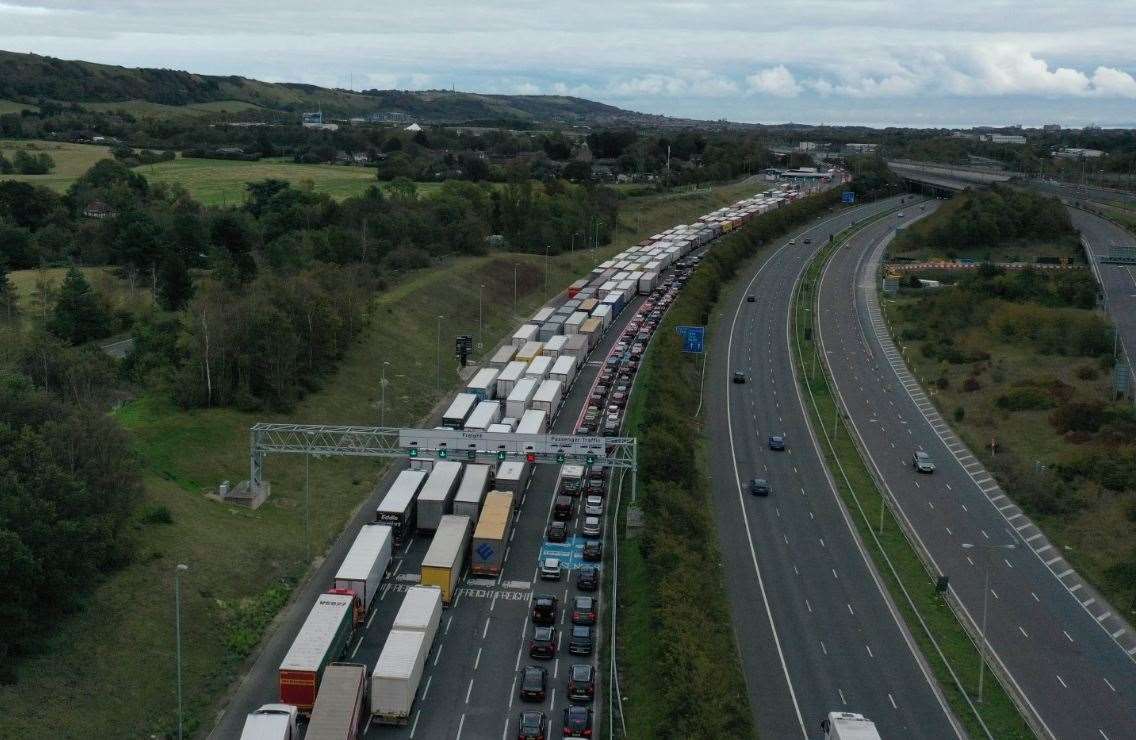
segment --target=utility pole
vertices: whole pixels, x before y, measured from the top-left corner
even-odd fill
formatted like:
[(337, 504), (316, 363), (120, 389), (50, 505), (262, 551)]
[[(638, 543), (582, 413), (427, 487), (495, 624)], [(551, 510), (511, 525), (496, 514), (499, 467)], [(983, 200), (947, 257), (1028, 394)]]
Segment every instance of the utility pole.
[(550, 263), (550, 245), (546, 245), (545, 256), (546, 257), (545, 264), (544, 287), (544, 294), (547, 295), (548, 291)]
[(513, 311), (513, 315), (516, 316), (517, 314), (517, 272), (518, 264), (514, 262), (513, 269), (513, 276), (514, 292)]
[(310, 452), (305, 454), (305, 484), (304, 488), (305, 498), (305, 540), (307, 561), (310, 563), (312, 558), (311, 549), (310, 526), (310, 478), (309, 474), (310, 460)]
[(181, 639), (180, 594), (180, 577), (182, 573), (188, 571), (188, 565), (178, 563), (175, 569), (175, 624), (176, 646), (176, 669), (178, 729), (178, 736), (179, 740), (183, 737), (183, 715), (182, 682)]
[(483, 321), (483, 290), (485, 286), (484, 284), (479, 284), (479, 312), (478, 335), (477, 339), (478, 343), (478, 348), (480, 349), (482, 343)]
[(385, 427), (385, 394), (387, 383), (385, 375), (386, 369), (391, 363), (385, 360), (382, 364), (380, 386), (381, 384), (380, 417), (380, 427)]

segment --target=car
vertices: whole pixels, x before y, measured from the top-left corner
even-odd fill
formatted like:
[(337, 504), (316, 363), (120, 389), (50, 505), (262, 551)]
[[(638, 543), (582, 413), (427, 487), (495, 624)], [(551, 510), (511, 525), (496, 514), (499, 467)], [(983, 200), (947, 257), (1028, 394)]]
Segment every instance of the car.
[(790, 245), (795, 245), (796, 243), (795, 237), (794, 239), (790, 239), (788, 243)]
[(589, 424), (582, 424), (576, 428), (576, 435), (587, 436), (592, 436), (595, 428)]
[(636, 336), (636, 340), (640, 342), (645, 342), (649, 340), (651, 335), (650, 332), (640, 330)]
[(734, 371), (732, 381), (733, 379), (733, 383), (740, 384), (746, 383), (746, 377), (744, 372), (738, 371)]
[(759, 478), (753, 478), (750, 483), (750, 494), (757, 496), (768, 496), (771, 492), (771, 487), (765, 479)]
[(574, 664), (570, 667), (567, 693), (569, 701), (591, 702), (594, 698), (595, 690), (595, 668), (588, 664)]
[(566, 495), (559, 495), (554, 499), (553, 515), (555, 520), (566, 521), (571, 520), (574, 514), (573, 497)]
[(545, 698), (548, 671), (543, 667), (530, 665), (523, 669), (520, 685), (520, 698), (524, 701), (542, 702)]
[(571, 620), (574, 625), (594, 625), (597, 619), (595, 598), (589, 596), (575, 596), (571, 613)]
[(807, 236), (803, 238), (803, 243), (806, 244), (810, 244), (813, 242), (812, 241), (811, 237)]
[(549, 523), (546, 533), (546, 538), (549, 542), (560, 543), (566, 541), (568, 534), (567, 524), (563, 521), (558, 520)]
[(620, 425), (618, 420), (610, 419), (605, 419), (603, 426), (603, 436), (618, 436)]
[(599, 580), (598, 570), (594, 567), (587, 566), (581, 568), (576, 571), (576, 588), (581, 591), (592, 592), (598, 590)]
[(637, 343), (632, 346), (631, 351), (633, 355), (641, 355), (645, 349), (645, 345), (641, 343)]
[(599, 536), (601, 531), (601, 523), (599, 518), (594, 516), (586, 516), (582, 527), (582, 531), (585, 536)]
[(563, 711), (563, 737), (577, 737), (590, 738), (592, 734), (592, 726), (593, 714), (591, 708), (582, 706), (568, 706)]
[(544, 594), (534, 595), (531, 610), (531, 616), (533, 624), (546, 625), (550, 625), (555, 623), (558, 600), (556, 596)]
[(591, 626), (581, 625), (575, 625), (571, 629), (568, 645), (569, 654), (578, 655), (591, 655), (593, 650), (593, 632)]
[(756, 298), (754, 294), (751, 294), (747, 295), (747, 302), (755, 302)]
[(557, 631), (555, 627), (551, 626), (535, 626), (529, 649), (529, 656), (536, 659), (546, 659), (550, 660), (556, 657), (557, 649)]
[(935, 466), (929, 455), (924, 451), (918, 450), (914, 452), (912, 460), (914, 469), (920, 473), (925, 473), (929, 474), (934, 472)]
[(603, 498), (597, 495), (590, 495), (586, 497), (585, 504), (585, 515), (596, 516), (603, 516)]
[(582, 560), (589, 562), (598, 562), (602, 560), (602, 542), (598, 540), (586, 540), (582, 550)]
[(616, 391), (612, 393), (610, 400), (613, 406), (621, 408), (627, 403), (627, 396), (626, 392)]
[(768, 446), (770, 450), (777, 451), (785, 451), (785, 440), (783, 435), (770, 435), (768, 438)]
[(540, 568), (540, 576), (541, 580), (559, 581), (561, 577), (561, 566), (558, 558), (545, 558), (542, 562)]
[(517, 736), (518, 740), (544, 740), (547, 736), (547, 717), (543, 711), (524, 711), (520, 713), (518, 720), (518, 732)]
[(902, 218), (904, 217), (904, 213), (902, 211), (897, 213), (897, 218)]
[(606, 360), (606, 365), (613, 368), (617, 366), (621, 360), (620, 353), (609, 355)]

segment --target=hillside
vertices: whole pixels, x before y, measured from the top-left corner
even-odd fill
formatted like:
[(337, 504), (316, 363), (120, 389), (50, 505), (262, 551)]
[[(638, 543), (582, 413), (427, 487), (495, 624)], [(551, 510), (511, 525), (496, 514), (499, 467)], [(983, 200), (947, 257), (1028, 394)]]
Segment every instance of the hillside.
[(237, 76), (214, 76), (167, 69), (131, 68), (0, 51), (0, 98), (32, 105), (41, 100), (75, 103), (103, 111), (116, 103), (149, 103), (156, 107), (148, 112), (161, 115), (157, 106), (194, 107), (219, 102), (290, 112), (321, 109), (333, 117), (399, 112), (420, 121), (433, 123), (502, 120), (530, 122), (658, 124), (672, 119), (624, 110), (617, 107), (575, 97), (497, 95), (438, 90), (422, 91), (368, 90), (359, 92), (295, 83), (269, 83)]

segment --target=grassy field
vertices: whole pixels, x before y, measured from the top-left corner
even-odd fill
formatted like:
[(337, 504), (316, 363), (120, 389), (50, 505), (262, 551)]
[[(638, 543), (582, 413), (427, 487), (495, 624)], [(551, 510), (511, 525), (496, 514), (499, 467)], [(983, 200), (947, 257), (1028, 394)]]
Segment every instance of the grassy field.
[(94, 102), (80, 103), (83, 108), (98, 112), (124, 111), (139, 118), (172, 118), (188, 116), (201, 116), (222, 113), (235, 113), (251, 110), (261, 110), (260, 106), (244, 101), (232, 100), (190, 104), (182, 106), (173, 106), (142, 100), (133, 100), (129, 101), (105, 103)]
[[(247, 428), (258, 420), (279, 420), (373, 424), (378, 422), (379, 368), (388, 361), (387, 424), (414, 424), (442, 396), (434, 391), (435, 315), (451, 316), (443, 328), (444, 387), (457, 382), (450, 352), (453, 335), (477, 330), (478, 285), (484, 284), (485, 349), (513, 331), (520, 318), (513, 316), (512, 265), (518, 264), (518, 312), (526, 316), (544, 300), (544, 258), (532, 255), (499, 254), (459, 260), (411, 274), (376, 299), (374, 321), (325, 387), (309, 396), (287, 417), (246, 413), (225, 409), (181, 411), (156, 394), (144, 394), (115, 413), (130, 433), (144, 470), (145, 500), (141, 513), (159, 505), (171, 512), (172, 524), (151, 523), (142, 515), (135, 526), (138, 543), (136, 561), (106, 580), (90, 597), (86, 609), (65, 621), (43, 653), (22, 664), (18, 685), (0, 687), (0, 736), (138, 737), (169, 732), (174, 723), (173, 571), (179, 561), (191, 566), (183, 581), (184, 677), (190, 728), (210, 728), (221, 696), (240, 669), (241, 660), (228, 641), (254, 641), (279, 607), (280, 592), (306, 573), (303, 513), (304, 463), (277, 457), (267, 460), (266, 478), (272, 482), (272, 498), (257, 512), (224, 506), (204, 496), (221, 481), (247, 479)], [(344, 459), (313, 462), (310, 469), (312, 551), (322, 553), (381, 472), (376, 462)], [(620, 248), (614, 246), (553, 258), (549, 284), (556, 291)], [(679, 200), (666, 204), (672, 223), (688, 221), (705, 211), (705, 202)], [(625, 214), (646, 224), (659, 217), (654, 200), (638, 199), (625, 203)], [(626, 233), (622, 245), (646, 232)]]
[(39, 111), (38, 106), (34, 105), (21, 103), (5, 99), (0, 99), (0, 115), (15, 113), (17, 114), (24, 110), (28, 110)]
[(97, 161), (111, 157), (109, 146), (77, 144), (39, 140), (22, 140), (0, 139), (0, 151), (10, 160), (17, 150), (37, 152), (46, 152), (52, 156), (56, 165), (53, 171), (44, 175), (6, 175), (1, 179), (9, 179), (42, 185), (60, 192), (66, 190), (74, 180), (85, 172)]
[(934, 592), (933, 581), (889, 510), (884, 517), (882, 531), (878, 523), (883, 501), (843, 418), (833, 434), (827, 421), (836, 417), (836, 404), (815, 337), (810, 326), (812, 315), (811, 308), (823, 263), (842, 245), (840, 237), (808, 266), (793, 306), (794, 359), (806, 402), (806, 411), (821, 440), (821, 449), (863, 542), (870, 552), (890, 592), (957, 717), (973, 737), (985, 736), (984, 725), (995, 738), (1031, 738), (1032, 734), (1007, 694), (996, 681), (987, 680), (983, 704), (975, 702), (980, 660), (977, 649), (947, 604)]

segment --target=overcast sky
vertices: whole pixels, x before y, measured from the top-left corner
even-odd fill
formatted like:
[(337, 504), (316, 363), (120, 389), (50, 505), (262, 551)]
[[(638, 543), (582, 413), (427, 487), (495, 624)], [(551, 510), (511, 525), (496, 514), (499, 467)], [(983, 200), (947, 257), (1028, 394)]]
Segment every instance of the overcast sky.
[(640, 111), (698, 118), (759, 122), (851, 123), (938, 126), (1062, 123), (1068, 125), (1136, 126), (1136, 0), (965, 0), (906, 2), (867, 0), (724, 1), (576, 0), (564, 3), (509, 0), (363, 2), (215, 0), (155, 0), (143, 2), (0, 0), (0, 48), (128, 66), (162, 67), (340, 87), (421, 89), (450, 87), (477, 92), (577, 95)]

